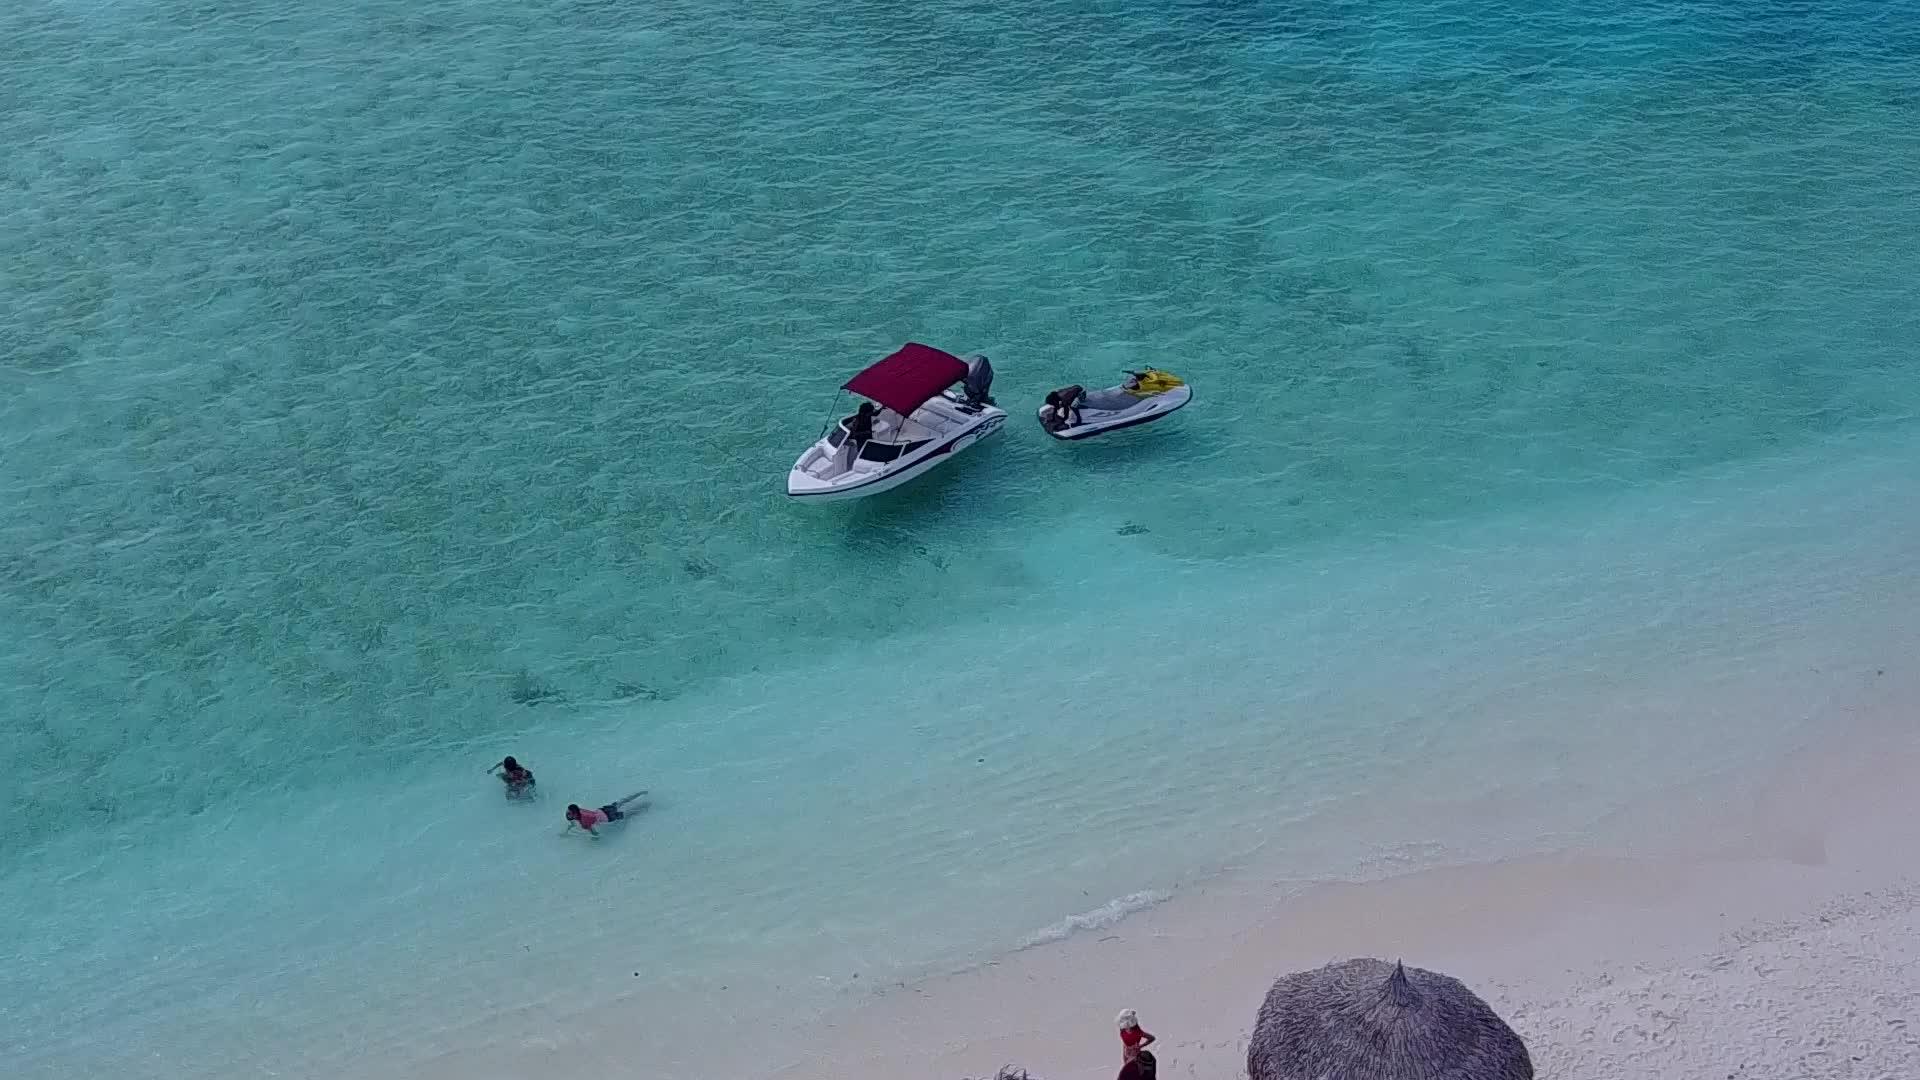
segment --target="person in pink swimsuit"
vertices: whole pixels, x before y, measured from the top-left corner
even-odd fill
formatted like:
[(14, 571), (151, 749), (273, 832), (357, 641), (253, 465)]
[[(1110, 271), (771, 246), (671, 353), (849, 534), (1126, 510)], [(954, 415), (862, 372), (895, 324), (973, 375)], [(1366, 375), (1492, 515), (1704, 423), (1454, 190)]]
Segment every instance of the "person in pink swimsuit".
[(592, 840), (600, 837), (595, 827), (622, 820), (626, 817), (625, 808), (646, 795), (647, 791), (643, 790), (596, 809), (584, 809), (576, 804), (569, 804), (566, 814), (570, 829), (577, 824)]

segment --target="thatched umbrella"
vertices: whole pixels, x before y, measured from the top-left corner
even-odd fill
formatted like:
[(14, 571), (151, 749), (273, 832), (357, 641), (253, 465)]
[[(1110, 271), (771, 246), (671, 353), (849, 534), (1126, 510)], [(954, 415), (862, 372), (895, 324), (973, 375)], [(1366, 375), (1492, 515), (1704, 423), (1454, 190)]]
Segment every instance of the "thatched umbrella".
[(1279, 978), (1259, 1009), (1248, 1053), (1249, 1080), (1533, 1080), (1533, 1068), (1523, 1041), (1478, 996), (1452, 977), (1372, 959), (1355, 959)]

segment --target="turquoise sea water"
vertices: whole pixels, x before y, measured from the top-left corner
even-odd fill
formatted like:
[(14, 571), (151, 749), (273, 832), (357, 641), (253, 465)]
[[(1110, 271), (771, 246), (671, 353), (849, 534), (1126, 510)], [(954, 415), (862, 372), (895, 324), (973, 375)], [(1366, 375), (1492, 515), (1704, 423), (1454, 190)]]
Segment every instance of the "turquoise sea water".
[[(1909, 586), (1920, 390), (1920, 4), (1515, 6), (1492, 3), (902, 5), (25, 3), (0, 15), (0, 726), (14, 771), (0, 828), (0, 911), (21, 961), (0, 972), (5, 1047), (35, 1077), (421, 1069), (452, 1043), (568, 1057), (569, 994), (591, 994), (682, 1031), (728, 1030), (776, 999), (792, 1014), (867, 982), (939, 971), (1103, 919), (1251, 857), (1298, 876), (1504, 852), (1567, 839), (1638, 791), (1803, 744), (1814, 708), (1699, 708), (1810, 650), (1830, 673), (1856, 633), (1894, 642)], [(993, 356), (1010, 427), (927, 481), (870, 504), (793, 508), (778, 493), (846, 374), (909, 338)], [(1148, 362), (1186, 375), (1199, 396), (1177, 419), (1103, 443), (1056, 447), (1026, 418), (1045, 390)], [(553, 839), (559, 806), (645, 786), (657, 802), (627, 834), (591, 849)], [(549, 805), (506, 807), (480, 769), (511, 751), (536, 768)]]

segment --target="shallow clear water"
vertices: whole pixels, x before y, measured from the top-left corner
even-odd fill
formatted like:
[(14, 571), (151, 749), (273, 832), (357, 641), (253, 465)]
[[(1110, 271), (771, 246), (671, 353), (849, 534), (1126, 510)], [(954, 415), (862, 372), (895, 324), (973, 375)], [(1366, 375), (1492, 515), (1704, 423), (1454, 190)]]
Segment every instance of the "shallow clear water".
[[(611, 995), (654, 1023), (723, 1029), (778, 994), (794, 1009), (868, 982), (973, 962), (1252, 857), (1304, 876), (1565, 841), (1639, 790), (1766, 758), (1817, 734), (1783, 684), (1761, 724), (1738, 691), (1802, 652), (1833, 662), (1905, 602), (1920, 378), (1920, 7), (1866, 4), (1522, 9), (1483, 2), (1289, 8), (1267, 3), (899, 5), (26, 3), (0, 13), (0, 683), (14, 780), (0, 829), (0, 911), (24, 961), (0, 973), (9, 1051), (33, 1076), (176, 1073), (190, 1045), (201, 1073), (415, 1066), (444, 1045), (565, 1031), (568, 994)], [(851, 507), (789, 507), (779, 483), (851, 370), (909, 338), (994, 356), (1010, 427), (915, 488)], [(1199, 396), (1176, 420), (1093, 445), (1053, 446), (1025, 417), (1045, 390), (1147, 362), (1180, 371)], [(552, 839), (558, 805), (639, 787), (657, 802), (625, 835), (590, 849)], [(550, 804), (506, 807), (479, 770), (509, 751), (534, 765)]]

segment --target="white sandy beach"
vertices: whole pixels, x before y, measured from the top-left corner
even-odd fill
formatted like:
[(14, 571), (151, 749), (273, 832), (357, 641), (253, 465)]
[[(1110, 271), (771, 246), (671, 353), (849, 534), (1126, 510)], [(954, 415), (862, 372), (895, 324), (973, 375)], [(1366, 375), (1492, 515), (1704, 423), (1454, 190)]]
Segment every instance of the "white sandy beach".
[(1455, 975), (1481, 994), (1527, 1041), (1539, 1076), (1599, 1080), (1730, 1080), (1837, 1077), (1890, 1080), (1920, 1077), (1920, 737), (1920, 682), (1909, 672), (1868, 668), (1853, 699), (1833, 703), (1835, 729), (1850, 732), (1844, 743), (1803, 754), (1785, 775), (1730, 802), (1705, 792), (1684, 793), (1622, 825), (1622, 835), (1640, 837), (1621, 848), (1420, 873), (1364, 884), (1326, 885), (1288, 896), (1243, 874), (1186, 894), (1101, 932), (1031, 949), (987, 968), (888, 992), (796, 1035), (802, 1054), (769, 1074), (783, 1080), (989, 1077), (1009, 1062), (1044, 1080), (1094, 1080), (1114, 1075), (1121, 1060), (1111, 1017), (1125, 1005), (1157, 1036), (1162, 1076), (1224, 1079), (1243, 1075), (1246, 1039), (1267, 984), (1279, 974), (1361, 954), (1392, 958)]

